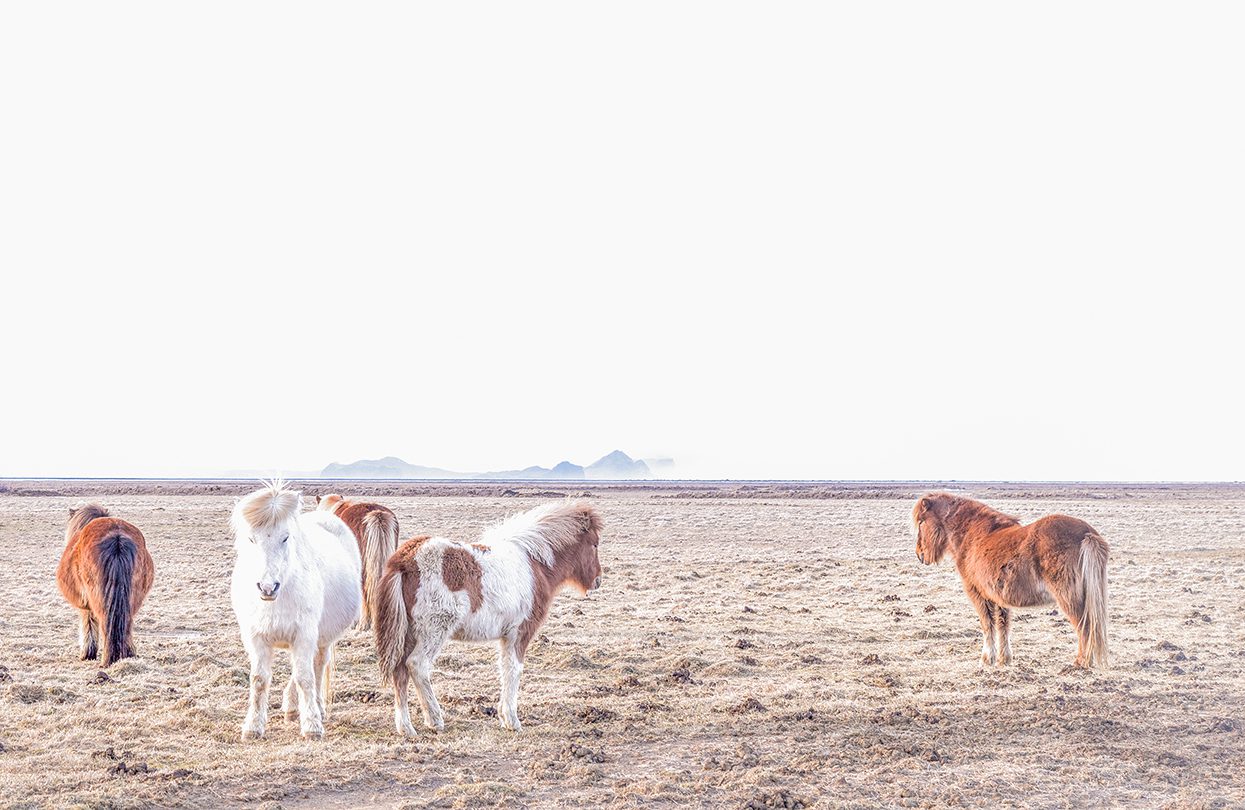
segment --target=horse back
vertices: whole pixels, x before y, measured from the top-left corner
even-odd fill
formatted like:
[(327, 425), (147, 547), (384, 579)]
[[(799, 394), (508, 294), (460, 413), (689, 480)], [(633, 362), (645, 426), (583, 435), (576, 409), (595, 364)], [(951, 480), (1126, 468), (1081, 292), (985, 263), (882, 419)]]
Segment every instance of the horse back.
[(318, 546), (322, 541), (316, 537), (317, 530), (325, 532), (335, 540), (346, 557), (352, 557), (358, 567), (359, 564), (358, 542), (354, 532), (340, 517), (327, 512), (312, 511), (302, 513), (299, 517), (300, 525), (319, 557), (324, 558), (323, 550)]
[(1079, 519), (1061, 515), (1051, 515), (1024, 526), (1012, 526), (967, 539), (961, 546), (962, 554), (957, 562), (962, 576), (978, 590), (993, 601), (1009, 607), (1030, 607), (1048, 604), (1053, 601), (1052, 588), (1060, 588), (1078, 576), (1081, 544), (1086, 534), (1096, 534), (1090, 525)]

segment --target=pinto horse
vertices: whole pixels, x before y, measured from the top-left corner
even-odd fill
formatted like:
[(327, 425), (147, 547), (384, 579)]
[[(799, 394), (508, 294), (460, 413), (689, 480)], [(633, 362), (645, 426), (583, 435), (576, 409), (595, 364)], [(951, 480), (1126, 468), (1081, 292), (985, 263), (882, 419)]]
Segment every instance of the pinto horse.
[(151, 588), (154, 576), (154, 566), (142, 533), (130, 523), (112, 516), (103, 508), (93, 503), (70, 511), (66, 534), (66, 544), (57, 572), (58, 585), (66, 600), (80, 611), (79, 641), (81, 660), (99, 659), (102, 666), (106, 668), (117, 660), (134, 656), (133, 619)]
[(512, 517), (485, 531), (480, 543), (467, 545), (436, 537), (418, 537), (404, 543), (390, 559), (380, 587), (375, 634), (382, 682), (395, 688), (395, 726), (399, 734), (413, 736), (408, 700), (408, 683), (413, 680), (427, 726), (441, 729), (444, 725), (443, 713), (432, 690), (430, 671), (447, 639), (475, 642), (499, 641), (500, 698), (497, 715), (503, 727), (516, 731), (522, 727), (516, 710), (519, 681), (527, 646), (547, 616), (553, 597), (566, 584), (586, 593), (599, 587), (602, 578), (598, 550), (602, 522), (592, 506), (584, 503), (554, 503)]
[(362, 561), (362, 575), (363, 615), (358, 627), (363, 630), (370, 630), (375, 609), (376, 592), (387, 561), (396, 549), (399, 535), (399, 526), (395, 514), (386, 507), (375, 503), (348, 501), (339, 494), (329, 494), (324, 496), (316, 496), (317, 509), (337, 515), (352, 531), (356, 539)]
[(997, 511), (977, 501), (944, 493), (933, 493), (918, 499), (912, 514), (918, 560), (927, 565), (940, 562), (948, 551), (952, 553), (966, 593), (979, 615), (983, 634), (982, 664), (1008, 664), (1011, 659), (1010, 632), (1011, 609), (1057, 604), (1079, 634), (1076, 667), (1107, 666), (1107, 576), (1108, 544), (1088, 523), (1068, 516), (1050, 515), (1023, 527), (1016, 518)]
[[(336, 516), (318, 511), (302, 513), (302, 495), (276, 479), (238, 501), (231, 516), (237, 556), (232, 576), (231, 599), (251, 665), (249, 709), (242, 725), (242, 740), (262, 737), (265, 733), (273, 653), (278, 648), (290, 649), (293, 683), (297, 686), (301, 736), (321, 739), (331, 685), (334, 643), (359, 619), (362, 596), (360, 587), (361, 565), (356, 539), (350, 529)], [(289, 717), (288, 690), (285, 710)]]

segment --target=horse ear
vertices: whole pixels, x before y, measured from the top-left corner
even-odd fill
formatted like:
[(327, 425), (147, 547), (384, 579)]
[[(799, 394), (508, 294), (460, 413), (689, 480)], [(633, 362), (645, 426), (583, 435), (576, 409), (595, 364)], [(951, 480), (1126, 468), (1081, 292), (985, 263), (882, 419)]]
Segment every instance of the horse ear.
[(68, 510), (69, 515), (72, 516), (75, 512), (76, 511), (73, 507), (69, 507)]
[(317, 505), (319, 504), (321, 500), (321, 496), (318, 494), (313, 496), (313, 502)]

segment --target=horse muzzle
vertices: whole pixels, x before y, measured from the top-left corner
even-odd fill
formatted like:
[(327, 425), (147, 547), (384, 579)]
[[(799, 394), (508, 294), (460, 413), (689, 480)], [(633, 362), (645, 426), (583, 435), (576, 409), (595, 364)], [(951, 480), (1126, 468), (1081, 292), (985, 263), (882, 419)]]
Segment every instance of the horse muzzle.
[(259, 596), (262, 601), (270, 602), (276, 599), (277, 592), (280, 586), (280, 582), (274, 582), (269, 585), (262, 582), (257, 582), (256, 584), (259, 591)]
[(597, 590), (601, 586), (602, 578), (601, 576), (597, 576), (594, 580), (591, 586), (588, 590), (588, 592), (592, 592)]

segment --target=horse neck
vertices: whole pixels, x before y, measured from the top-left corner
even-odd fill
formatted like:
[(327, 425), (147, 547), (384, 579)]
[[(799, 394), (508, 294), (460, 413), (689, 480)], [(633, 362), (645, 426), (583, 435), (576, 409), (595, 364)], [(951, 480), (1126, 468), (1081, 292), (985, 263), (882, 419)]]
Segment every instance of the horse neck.
[(573, 548), (550, 549), (553, 560), (552, 566), (547, 565), (540, 557), (528, 554), (534, 577), (537, 581), (534, 596), (533, 615), (544, 616), (553, 599), (567, 581), (574, 582)]
[(976, 502), (966, 500), (961, 502), (948, 518), (947, 523), (949, 543), (953, 549), (958, 549), (960, 543), (965, 536), (972, 535), (978, 536), (992, 533), (1003, 524), (1009, 524), (1012, 520), (1004, 515)]

